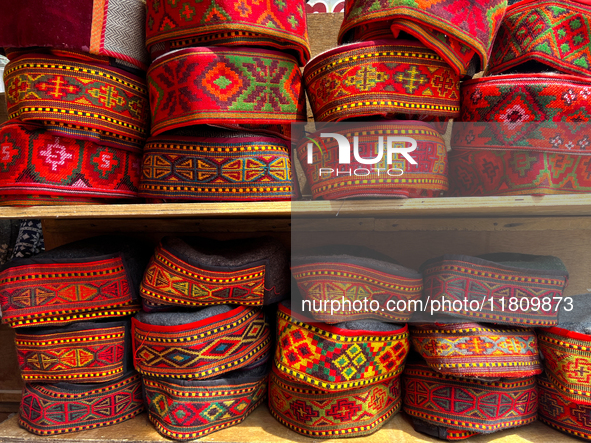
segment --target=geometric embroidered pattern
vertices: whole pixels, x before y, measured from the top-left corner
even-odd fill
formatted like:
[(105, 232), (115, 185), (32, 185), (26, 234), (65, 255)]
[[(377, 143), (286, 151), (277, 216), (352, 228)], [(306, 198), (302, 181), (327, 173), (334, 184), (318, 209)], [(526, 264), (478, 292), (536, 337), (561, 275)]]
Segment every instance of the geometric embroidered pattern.
[(133, 294), (125, 267), (120, 253), (97, 260), (75, 262), (75, 259), (60, 259), (53, 263), (35, 263), (9, 267), (0, 272), (0, 303), (3, 315), (2, 321), (14, 328), (41, 324), (64, 325), (80, 320), (127, 316), (140, 310), (138, 304), (133, 298)]
[[(339, 45), (346, 40), (350, 31), (356, 32), (359, 27), (369, 28), (378, 27), (391, 28), (390, 37), (397, 37), (400, 31), (407, 32), (438, 53), (460, 76), (465, 74), (474, 55), (479, 57), (481, 70), (486, 67), (496, 35), (504, 15), (507, 4), (507, 0), (470, 0), (459, 2), (452, 0), (380, 0), (376, 1), (366, 0), (345, 1), (345, 17), (339, 33)], [(351, 41), (361, 41), (356, 34), (357, 39)]]
[[(374, 299), (382, 308), (389, 304), (393, 306), (400, 300), (408, 301), (417, 300), (422, 296), (422, 277), (418, 272), (414, 278), (407, 275), (398, 275), (394, 272), (388, 273), (362, 266), (334, 261), (322, 261), (312, 263), (292, 264), (292, 274), (304, 299), (310, 300), (315, 307), (318, 302), (321, 309), (312, 309), (311, 313), (316, 320), (331, 323), (336, 323), (349, 320), (373, 318), (388, 322), (407, 322), (412, 314), (412, 311), (380, 310), (374, 312), (370, 309), (355, 310), (352, 303), (371, 303)], [(341, 310), (332, 310), (328, 309), (332, 300), (343, 300), (351, 302), (349, 307), (344, 303)]]
[(232, 304), (248, 306), (262, 306), (264, 294), (265, 265), (256, 266), (233, 271), (217, 271), (194, 266), (184, 261), (164, 248), (161, 242), (157, 248), (145, 272), (140, 288), (140, 294), (145, 300), (161, 304), (183, 306), (205, 306), (219, 304)]
[(591, 83), (587, 77), (569, 75), (543, 74), (512, 74), (470, 80), (462, 83), (461, 94), (461, 122), (453, 126), (452, 149), (467, 148), (489, 150), (517, 150), (575, 154), (589, 154), (591, 147), (588, 125), (591, 120)]
[(47, 130), (42, 126), (32, 125), (11, 121), (0, 126), (0, 189), (3, 195), (28, 194), (37, 194), (68, 197), (135, 198), (139, 187), (141, 158), (138, 154), (123, 150), (100, 145), (87, 141), (58, 136)]
[(591, 193), (591, 155), (575, 155), (519, 150), (498, 151), (479, 149), (453, 149), (449, 155), (449, 167), (450, 187), (447, 196), (500, 196), (523, 195), (549, 195), (587, 193)]
[(383, 424), (400, 410), (401, 402), (400, 376), (395, 376), (378, 382), (374, 384), (340, 392), (322, 391), (292, 379), (274, 368), (270, 376), (269, 391), (269, 408), (273, 416), (281, 423), (294, 431), (307, 436), (319, 438), (356, 437), (370, 434), (380, 429)]
[(142, 197), (166, 199), (166, 200), (225, 201), (292, 200), (292, 182), (290, 152), (289, 146), (283, 139), (267, 137), (240, 137), (225, 138), (168, 136), (163, 135), (149, 139), (144, 149), (143, 166), (140, 190)]
[(152, 119), (151, 134), (155, 136), (167, 130), (199, 124), (230, 125), (274, 125), (288, 124), (294, 121), (305, 121), (305, 96), (299, 67), (294, 57), (271, 50), (220, 47), (180, 49), (161, 57), (151, 65), (147, 75)]
[(402, 372), (409, 347), (408, 330), (406, 325), (398, 330), (385, 332), (361, 331), (351, 331), (320, 323), (305, 323), (296, 319), (294, 314), (283, 305), (279, 305), (277, 326), (278, 330), (275, 364), (278, 370), (304, 384), (325, 390), (342, 391), (372, 384), (394, 377)]
[(557, 327), (545, 329), (540, 329), (538, 333), (541, 353), (544, 357), (545, 371), (548, 378), (567, 400), (591, 404), (591, 335), (570, 331)]
[(4, 78), (6, 89), (6, 96), (9, 118), (27, 122), (32, 120), (42, 124), (48, 129), (62, 136), (92, 141), (100, 145), (107, 145), (121, 149), (140, 151), (148, 132), (149, 124), (148, 98), (145, 81), (130, 73), (86, 60), (82, 61), (53, 55), (25, 54), (10, 61), (6, 67)]
[[(513, 267), (478, 258), (459, 255), (446, 255), (424, 263), (419, 271), (424, 275), (424, 285), (423, 298), (440, 301), (446, 304), (459, 300), (464, 305), (471, 306), (471, 302), (479, 302), (479, 310), (466, 309), (453, 310), (453, 316), (469, 319), (476, 318), (483, 321), (521, 325), (552, 326), (557, 323), (557, 303), (554, 297), (561, 298), (568, 281), (568, 273), (556, 270), (541, 270)], [(509, 309), (509, 304), (512, 297), (519, 299), (538, 299), (541, 307), (544, 298), (550, 298), (550, 310), (534, 310), (534, 303), (521, 303), (514, 311)]]
[(126, 323), (78, 323), (86, 329), (64, 332), (55, 329), (43, 331), (33, 331), (42, 333), (27, 334), (16, 332), (15, 337), (15, 344), (22, 377), (25, 382), (53, 382), (63, 380), (73, 381), (77, 383), (91, 383), (111, 381), (121, 377), (124, 371), (125, 346), (126, 338)]
[(509, 7), (503, 20), (492, 52), (489, 72), (496, 74), (504, 72), (515, 66), (531, 60), (543, 63), (561, 72), (587, 76), (591, 75), (591, 5), (571, 0), (531, 1), (521, 1)]
[(79, 385), (67, 383), (48, 384), (26, 383), (24, 387), (20, 407), (19, 422), (20, 426), (37, 435), (51, 435), (78, 431), (116, 424), (132, 418), (144, 410), (141, 379), (140, 375), (133, 372), (123, 375), (118, 381), (105, 383), (97, 385)]
[(337, 121), (354, 117), (381, 116), (394, 119), (401, 114), (404, 119), (447, 121), (447, 119), (459, 117), (459, 77), (440, 56), (420, 43), (401, 40), (394, 42), (389, 39), (371, 42), (357, 43), (332, 49), (317, 56), (308, 63), (304, 70), (305, 83), (312, 110), (316, 121)]
[(238, 307), (226, 313), (218, 315), (193, 323), (176, 326), (159, 326), (142, 323), (133, 317), (132, 322), (133, 350), (135, 368), (142, 374), (155, 377), (190, 378), (206, 379), (218, 376), (231, 370), (238, 369), (249, 365), (257, 360), (269, 350), (271, 341), (269, 326), (266, 322), (263, 312), (254, 308)]
[(253, 2), (242, 0), (209, 0), (194, 2), (147, 0), (147, 10), (146, 45), (153, 59), (166, 52), (188, 46), (252, 46), (272, 47), (280, 51), (297, 54), (301, 66), (305, 65), (310, 56), (305, 8), (305, 2), (301, 0), (266, 0)]
[(261, 377), (256, 378), (250, 377), (233, 381), (224, 379), (220, 382), (193, 382), (189, 385), (180, 385), (168, 380), (144, 378), (144, 383), (149, 416), (157, 431), (164, 436), (177, 440), (190, 440), (202, 437), (218, 430), (233, 426), (243, 421), (265, 398), (267, 391), (268, 379), (266, 373)]
[(564, 433), (569, 434), (587, 440), (591, 440), (591, 404), (586, 404), (575, 401), (565, 395), (565, 392), (560, 390), (549, 380), (544, 376), (539, 376), (537, 381), (539, 389), (539, 419), (544, 423)]
[[(297, 148), (297, 154), (311, 189), (313, 198), (329, 200), (363, 197), (398, 197), (403, 198), (436, 197), (448, 189), (447, 166), (447, 152), (443, 138), (432, 126), (426, 123), (407, 121), (388, 121), (356, 128), (351, 123), (346, 130), (337, 131), (350, 140), (353, 135), (358, 136), (359, 156), (364, 159), (377, 157), (380, 151), (379, 137), (383, 137), (382, 142), (388, 137), (402, 135), (413, 138), (417, 143), (417, 147), (411, 155), (417, 164), (412, 164), (397, 152), (390, 159), (385, 156), (370, 168), (353, 159), (347, 164), (339, 164), (338, 143), (334, 138), (322, 138), (323, 150), (314, 149), (312, 163), (307, 162), (307, 143), (300, 144)], [(335, 173), (359, 169), (366, 168), (370, 173), (361, 177)], [(390, 176), (387, 171), (395, 167), (399, 169)], [(315, 139), (320, 140), (320, 132), (309, 136)], [(326, 174), (327, 168), (332, 169), (332, 173)]]
[(411, 330), (411, 340), (416, 351), (420, 353), (430, 367), (439, 373), (461, 377), (490, 378), (508, 377), (513, 378), (528, 377), (542, 373), (543, 369), (540, 360), (536, 335), (533, 329), (521, 328), (517, 329), (494, 329), (482, 326), (476, 323), (458, 323), (454, 324), (434, 324), (414, 326)]
[(495, 382), (485, 382), (448, 376), (437, 373), (424, 364), (408, 364), (403, 374), (404, 396), (404, 412), (434, 425), (440, 425), (453, 429), (475, 431), (481, 433), (490, 433), (503, 429), (525, 425), (533, 422), (537, 419), (538, 397), (535, 377), (521, 378), (510, 378)]

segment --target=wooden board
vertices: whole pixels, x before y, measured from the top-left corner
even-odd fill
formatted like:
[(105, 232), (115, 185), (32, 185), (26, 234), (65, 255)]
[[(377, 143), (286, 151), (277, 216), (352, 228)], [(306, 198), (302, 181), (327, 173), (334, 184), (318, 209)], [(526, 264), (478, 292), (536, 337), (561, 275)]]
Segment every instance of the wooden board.
[[(6, 121), (7, 121), (8, 118), (6, 104), (5, 93), (0, 93), (0, 124)], [(0, 81), (2, 81), (1, 77)]]
[[(270, 414), (267, 408), (265, 404), (255, 410), (245, 421), (236, 426), (215, 432), (197, 441), (212, 443), (312, 443), (322, 441), (336, 443), (436, 443), (441, 441), (415, 432), (406, 416), (398, 414), (385, 424), (383, 428), (372, 435), (358, 438), (341, 438), (326, 440), (312, 439), (293, 432), (276, 421)], [(121, 442), (141, 443), (168, 442), (172, 441), (159, 435), (148, 420), (145, 413), (131, 420), (114, 426), (68, 434), (47, 437), (35, 436), (18, 427), (17, 418), (13, 417), (0, 425), (0, 442), (5, 443), (115, 443)], [(531, 425), (470, 438), (470, 443), (568, 443), (576, 440), (558, 432), (540, 422), (536, 422)]]

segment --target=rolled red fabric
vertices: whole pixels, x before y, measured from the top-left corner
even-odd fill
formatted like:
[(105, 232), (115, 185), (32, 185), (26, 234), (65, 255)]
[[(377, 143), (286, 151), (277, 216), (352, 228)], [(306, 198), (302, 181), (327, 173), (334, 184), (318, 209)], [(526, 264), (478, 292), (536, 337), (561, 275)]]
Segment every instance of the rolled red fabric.
[(234, 46), (269, 47), (296, 55), (300, 64), (305, 65), (310, 56), (305, 8), (305, 0), (293, 0), (257, 2), (226, 0), (204, 0), (192, 3), (175, 1), (147, 1), (146, 45), (154, 59), (167, 52), (189, 46)]

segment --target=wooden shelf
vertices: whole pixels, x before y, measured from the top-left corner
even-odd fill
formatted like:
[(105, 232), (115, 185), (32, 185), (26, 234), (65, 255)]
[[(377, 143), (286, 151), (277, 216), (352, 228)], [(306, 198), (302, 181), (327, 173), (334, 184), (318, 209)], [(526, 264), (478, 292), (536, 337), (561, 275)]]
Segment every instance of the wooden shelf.
[(19, 207), (0, 207), (0, 218), (80, 219), (97, 218), (269, 218), (289, 218), (293, 216), (316, 217), (381, 217), (392, 216), (408, 218), (425, 217), (490, 217), (525, 216), (591, 216), (591, 195), (566, 195), (493, 197), (453, 197), (422, 199), (396, 199), (364, 200), (273, 202), (223, 203), (189, 203), (93, 205)]
[[(0, 440), (4, 443), (86, 443), (148, 443), (173, 441), (159, 435), (149, 421), (145, 413), (135, 418), (117, 425), (74, 433), (47, 437), (36, 436), (18, 427), (16, 415), (0, 425)], [(290, 430), (276, 421), (270, 414), (267, 408), (264, 404), (256, 410), (241, 424), (205, 436), (198, 441), (213, 443), (313, 443), (321, 440), (305, 437)], [(559, 432), (539, 422), (526, 426), (471, 438), (467, 441), (474, 443), (527, 443), (536, 442), (563, 443), (576, 441), (575, 439)], [(366, 437), (323, 440), (333, 443), (380, 443), (389, 442), (406, 443), (441, 442), (441, 440), (427, 437), (414, 431), (406, 416), (398, 414), (375, 433)]]

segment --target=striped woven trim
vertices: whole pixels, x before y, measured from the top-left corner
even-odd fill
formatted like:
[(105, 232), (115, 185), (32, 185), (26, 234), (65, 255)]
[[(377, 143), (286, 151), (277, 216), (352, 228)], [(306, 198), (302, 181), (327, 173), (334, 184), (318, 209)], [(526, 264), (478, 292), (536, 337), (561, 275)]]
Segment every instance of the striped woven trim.
[(233, 426), (240, 423), (265, 400), (267, 390), (268, 378), (266, 373), (255, 380), (251, 377), (234, 380), (223, 379), (219, 381), (205, 382), (194, 382), (184, 385), (177, 384), (172, 380), (144, 378), (144, 384), (149, 416), (157, 431), (164, 436), (177, 440), (189, 440), (200, 438), (213, 432)]
[(20, 426), (37, 435), (52, 435), (91, 429), (116, 424), (134, 417), (144, 410), (142, 391), (141, 377), (134, 372), (126, 374), (117, 381), (94, 385), (81, 385), (65, 383), (47, 384), (25, 383), (20, 407), (19, 420)]
[(149, 121), (147, 89), (144, 80), (124, 71), (97, 64), (46, 54), (26, 54), (11, 60), (6, 66), (4, 77), (9, 118), (41, 123), (53, 132), (69, 137), (88, 140), (122, 149), (140, 151), (148, 131)]
[(214, 316), (198, 322), (176, 326), (160, 326), (143, 323), (133, 317), (132, 322), (133, 352), (135, 368), (144, 375), (155, 377), (165, 377), (181, 379), (188, 378), (208, 379), (233, 370), (248, 366), (263, 356), (270, 348), (271, 340), (269, 326), (262, 311), (254, 308), (238, 307), (226, 313)]
[(3, 316), (2, 321), (14, 328), (41, 324), (50, 325), (62, 325), (81, 320), (116, 317), (129, 315), (139, 311), (139, 306), (135, 298), (122, 257), (118, 253), (108, 256), (97, 257), (86, 260), (54, 260), (50, 263), (40, 261), (27, 264), (10, 266), (0, 273), (0, 300)]
[(269, 408), (272, 414), (278, 421), (292, 430), (306, 436), (321, 438), (356, 437), (371, 434), (380, 429), (385, 422), (396, 414), (401, 408), (401, 397), (400, 376), (395, 376), (373, 384), (341, 392), (319, 390), (290, 378), (275, 368), (270, 376), (269, 391)]
[(278, 333), (275, 357), (275, 365), (279, 371), (308, 385), (326, 390), (340, 391), (372, 384), (392, 377), (401, 373), (404, 367), (404, 362), (409, 349), (408, 331), (407, 326), (392, 332), (353, 331), (318, 323), (305, 323), (294, 317), (291, 311), (280, 303), (278, 313)]
[(533, 422), (537, 419), (538, 399), (536, 381), (535, 377), (517, 379), (513, 378), (495, 382), (478, 381), (447, 376), (437, 373), (424, 364), (408, 364), (403, 374), (404, 392), (404, 411), (411, 416), (419, 418), (429, 423), (455, 429), (483, 433), (489, 433), (504, 429), (525, 425)]
[(459, 323), (455, 324), (440, 324), (417, 325), (411, 329), (411, 339), (415, 350), (421, 354), (431, 368), (443, 374), (461, 377), (494, 378), (511, 378), (528, 377), (542, 373), (543, 369), (539, 356), (538, 344), (534, 330), (525, 328), (494, 328), (486, 327), (476, 323)]

